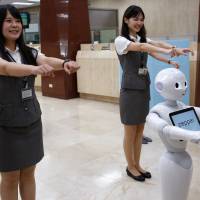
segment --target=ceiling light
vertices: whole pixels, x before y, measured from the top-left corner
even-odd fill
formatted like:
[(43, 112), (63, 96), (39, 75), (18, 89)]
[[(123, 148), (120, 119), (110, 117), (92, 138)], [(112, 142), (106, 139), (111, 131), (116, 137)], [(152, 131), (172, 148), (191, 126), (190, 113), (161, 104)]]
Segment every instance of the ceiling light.
[(36, 2), (40, 2), (40, 0), (29, 0), (27, 1)]
[(22, 2), (14, 2), (11, 4), (16, 5), (33, 5), (35, 3)]

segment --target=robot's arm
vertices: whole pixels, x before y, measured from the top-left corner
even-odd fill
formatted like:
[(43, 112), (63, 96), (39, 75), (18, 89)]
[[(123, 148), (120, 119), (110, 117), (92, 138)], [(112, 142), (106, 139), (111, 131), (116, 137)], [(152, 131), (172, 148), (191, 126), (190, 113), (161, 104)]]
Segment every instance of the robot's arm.
[(183, 140), (195, 142), (199, 142), (200, 140), (200, 131), (192, 131), (184, 129), (182, 129), (178, 127), (170, 125), (164, 120), (160, 118), (158, 114), (153, 112), (152, 113), (150, 112), (147, 117), (146, 120), (146, 121), (151, 128), (157, 131), (166, 135), (171, 139), (176, 140)]
[(155, 130), (159, 132), (161, 132), (165, 126), (169, 125), (165, 120), (161, 119), (157, 113), (151, 112), (150, 112), (147, 117), (146, 120), (147, 124), (148, 122), (149, 127), (150, 127)]
[(180, 127), (172, 126), (168, 125), (163, 128), (163, 134), (167, 135), (170, 139), (179, 140), (185, 140), (189, 141), (196, 142), (198, 143), (200, 140), (200, 131), (192, 131), (184, 129), (178, 128)]

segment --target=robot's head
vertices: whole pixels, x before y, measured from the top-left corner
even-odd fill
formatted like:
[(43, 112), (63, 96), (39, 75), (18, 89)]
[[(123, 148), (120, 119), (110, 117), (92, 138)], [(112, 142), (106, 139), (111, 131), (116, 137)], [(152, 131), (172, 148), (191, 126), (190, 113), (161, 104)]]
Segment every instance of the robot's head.
[(158, 73), (155, 79), (155, 86), (156, 90), (160, 93), (161, 97), (162, 95), (165, 99), (170, 100), (181, 100), (181, 98), (185, 95), (187, 87), (187, 82), (184, 74), (179, 69), (171, 68), (166, 68)]

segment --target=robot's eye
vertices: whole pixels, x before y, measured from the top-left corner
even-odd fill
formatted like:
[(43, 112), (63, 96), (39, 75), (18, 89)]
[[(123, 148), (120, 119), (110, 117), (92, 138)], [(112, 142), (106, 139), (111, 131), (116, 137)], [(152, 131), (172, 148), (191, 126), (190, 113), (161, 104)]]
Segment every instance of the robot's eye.
[(187, 86), (187, 82), (185, 82), (185, 86)]
[(175, 83), (175, 87), (178, 88), (179, 88), (179, 83)]

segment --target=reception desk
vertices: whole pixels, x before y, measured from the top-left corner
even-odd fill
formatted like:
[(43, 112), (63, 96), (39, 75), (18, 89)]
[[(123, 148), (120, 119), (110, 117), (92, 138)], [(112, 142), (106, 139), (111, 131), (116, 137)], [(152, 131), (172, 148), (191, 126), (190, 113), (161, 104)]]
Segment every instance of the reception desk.
[(78, 92), (80, 93), (80, 97), (105, 101), (114, 102), (118, 102), (119, 94), (119, 63), (117, 55), (114, 48), (114, 44), (98, 44), (96, 45), (85, 44), (81, 45), (81, 50), (77, 52), (76, 60), (82, 68), (77, 72), (78, 88)]
[[(78, 92), (80, 93), (80, 97), (98, 100), (113, 102), (118, 102), (119, 97), (120, 79), (121, 74), (120, 70), (120, 66), (117, 55), (114, 48), (114, 44), (98, 44), (96, 45), (86, 44), (81, 45), (81, 50), (77, 52), (77, 56), (76, 59), (81, 67), (77, 73), (78, 81)], [(196, 71), (196, 56), (190, 56), (189, 57), (189, 61), (190, 68), (187, 65), (186, 69), (191, 69), (186, 72), (190, 74), (188, 77), (190, 84), (190, 89), (189, 87), (190, 94), (189, 99), (190, 105), (194, 104), (195, 91)], [(152, 73), (158, 73), (154, 70), (161, 70), (166, 67), (170, 67), (170, 65), (160, 63), (156, 61), (152, 64), (151, 62), (153, 58), (149, 57), (148, 65), (150, 72), (152, 83), (154, 80), (154, 76), (152, 76)], [(154, 88), (154, 85), (152, 84), (151, 97), (152, 95), (152, 106), (156, 101), (156, 99), (154, 103), (154, 96), (158, 95)], [(196, 55), (196, 43), (190, 43), (190, 48), (194, 50), (195, 54)], [(182, 62), (180, 62), (181, 66), (180, 69), (183, 71)], [(154, 64), (159, 65), (157, 69)], [(110, 50), (104, 50), (108, 48)], [(162, 68), (160, 65), (163, 65)]]

